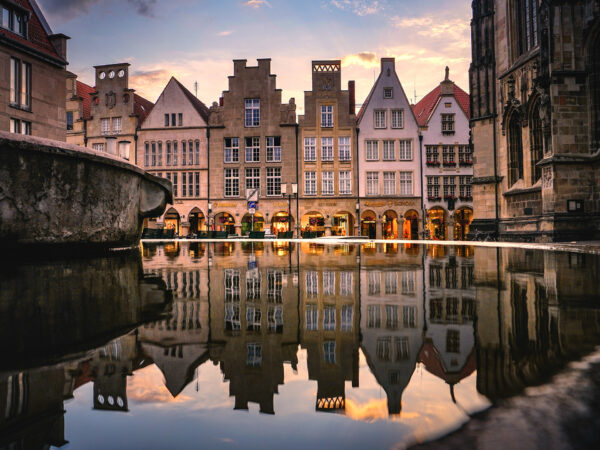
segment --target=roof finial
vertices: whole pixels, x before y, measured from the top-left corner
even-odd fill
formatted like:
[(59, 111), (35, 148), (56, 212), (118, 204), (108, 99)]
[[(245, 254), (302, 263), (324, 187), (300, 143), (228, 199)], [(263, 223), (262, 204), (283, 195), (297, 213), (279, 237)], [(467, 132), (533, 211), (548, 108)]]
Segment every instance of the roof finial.
[(446, 66), (445, 71), (445, 81), (449, 81), (449, 74), (450, 70), (448, 66)]

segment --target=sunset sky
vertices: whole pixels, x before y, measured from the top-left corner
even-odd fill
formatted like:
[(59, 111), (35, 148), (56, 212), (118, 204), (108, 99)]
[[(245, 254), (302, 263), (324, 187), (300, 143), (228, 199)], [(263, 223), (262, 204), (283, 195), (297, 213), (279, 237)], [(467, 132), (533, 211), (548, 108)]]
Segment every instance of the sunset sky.
[(468, 91), (468, 69), (470, 58), (470, 0), (205, 0), (38, 0), (54, 32), (70, 35), (68, 56), (69, 70), (77, 74), (83, 82), (94, 84), (92, 66), (120, 62), (132, 63), (130, 87), (153, 102), (173, 75), (194, 93), (194, 82), (198, 81), (198, 97), (210, 106), (227, 87), (227, 77), (233, 73), (232, 59), (248, 59), (248, 65), (256, 65), (256, 58), (272, 58), (272, 73), (277, 74), (277, 86), (283, 90), (283, 102), (295, 96), (299, 114), (303, 112), (303, 91), (311, 89), (311, 61), (318, 59), (342, 59), (343, 85), (350, 79), (356, 80), (358, 104), (366, 97), (379, 70), (379, 57), (395, 57), (398, 74), (410, 99), (414, 98), (415, 88), (418, 100), (443, 80), (445, 65), (451, 66), (451, 79)]

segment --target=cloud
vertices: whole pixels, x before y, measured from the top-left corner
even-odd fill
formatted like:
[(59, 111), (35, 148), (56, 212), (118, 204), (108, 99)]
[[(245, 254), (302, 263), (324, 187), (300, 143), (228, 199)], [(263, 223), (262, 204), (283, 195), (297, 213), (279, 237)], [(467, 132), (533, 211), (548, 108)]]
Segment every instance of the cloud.
[(393, 16), (391, 20), (392, 25), (396, 28), (405, 30), (409, 29), (421, 36), (438, 37), (443, 37), (451, 39), (469, 40), (470, 26), (468, 18), (435, 18), (431, 16), (411, 18), (402, 18), (398, 16)]
[(251, 7), (255, 9), (258, 9), (264, 6), (266, 6), (271, 7), (270, 3), (266, 0), (248, 0), (242, 5), (249, 7)]
[(219, 31), (218, 36), (228, 36), (232, 34), (232, 31), (230, 30), (225, 30), (220, 32)]
[(365, 51), (343, 57), (342, 61), (342, 65), (346, 67), (347, 66), (358, 65), (367, 68), (379, 67), (379, 61), (375, 52), (367, 52)]
[[(59, 17), (63, 21), (69, 20), (81, 15), (87, 14), (92, 6), (102, 1), (100, 0), (43, 0), (42, 5), (44, 9), (48, 14)], [(139, 15), (147, 17), (154, 17), (154, 10), (157, 0), (125, 0)]]
[(140, 93), (140, 95), (144, 96), (149, 100), (154, 101), (162, 91), (170, 78), (176, 74), (164, 68), (151, 68), (149, 69), (134, 71), (130, 77), (130, 86)]
[(345, 11), (349, 11), (359, 16), (363, 16), (375, 14), (379, 12), (383, 9), (383, 5), (381, 0), (331, 0), (331, 4), (337, 8)]

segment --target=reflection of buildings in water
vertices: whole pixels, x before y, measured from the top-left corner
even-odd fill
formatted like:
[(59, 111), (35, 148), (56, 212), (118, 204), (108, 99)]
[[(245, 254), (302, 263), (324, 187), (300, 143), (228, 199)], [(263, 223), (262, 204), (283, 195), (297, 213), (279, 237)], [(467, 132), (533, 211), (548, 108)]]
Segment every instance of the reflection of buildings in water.
[(597, 308), (596, 300), (600, 293), (600, 287), (595, 283), (590, 283), (598, 272), (598, 258), (593, 256), (548, 252), (544, 253), (514, 249), (478, 249), (475, 258), (477, 270), (477, 297), (479, 302), (486, 305), (486, 309), (480, 308), (476, 332), (478, 344), (477, 350), (478, 368), (477, 385), (480, 392), (492, 399), (504, 397), (518, 393), (526, 386), (540, 384), (562, 368), (569, 360), (573, 360), (590, 351), (600, 342), (600, 312)]
[(391, 267), (371, 258), (365, 258), (360, 274), (361, 286), (360, 292), (362, 348), (371, 371), (387, 395), (389, 414), (399, 414), (402, 407), (401, 402), (402, 394), (409, 382), (414, 371), (418, 356), (423, 340), (422, 265), (416, 265), (414, 261)]
[(345, 380), (352, 381), (353, 388), (358, 386), (359, 310), (358, 284), (359, 278), (356, 247), (335, 249), (327, 246), (319, 251), (300, 255), (299, 280), (300, 306), (300, 340), (302, 348), (306, 349), (309, 378), (318, 382), (316, 410), (333, 412), (345, 410)]
[(259, 260), (253, 248), (234, 247), (230, 253), (230, 257), (217, 259), (210, 270), (210, 328), (211, 332), (210, 357), (215, 363), (219, 362), (225, 379), (230, 381), (230, 395), (235, 396), (235, 409), (248, 409), (248, 402), (259, 403), (261, 412), (274, 414), (273, 395), (278, 392), (278, 386), (284, 382), (283, 363), (290, 363), (296, 370), (298, 337), (298, 302), (297, 279), (290, 255), (282, 252), (280, 246), (260, 245), (259, 250), (262, 254)]
[(446, 381), (451, 387), (469, 375), (476, 369), (474, 327), (476, 308), (474, 281), (474, 266), (471, 252), (462, 247), (445, 247), (443, 252), (431, 248), (428, 252), (429, 256), (425, 259), (425, 299), (426, 330), (424, 343), (419, 356), (428, 371)]

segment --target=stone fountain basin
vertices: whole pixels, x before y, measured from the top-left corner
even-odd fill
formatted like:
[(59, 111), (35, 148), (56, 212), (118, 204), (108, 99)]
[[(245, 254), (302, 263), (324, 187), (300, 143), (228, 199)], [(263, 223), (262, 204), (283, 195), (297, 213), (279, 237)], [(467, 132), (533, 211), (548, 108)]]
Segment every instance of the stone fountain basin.
[(172, 187), (170, 181), (150, 175), (138, 167), (118, 157), (62, 142), (28, 136), (22, 136), (0, 131), (0, 249), (17, 250), (66, 247), (73, 248), (80, 247), (111, 248), (136, 246), (141, 236), (144, 218), (159, 217), (164, 211), (167, 203), (172, 203)]

